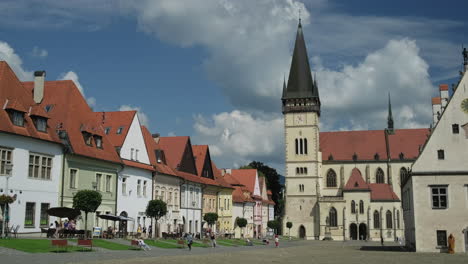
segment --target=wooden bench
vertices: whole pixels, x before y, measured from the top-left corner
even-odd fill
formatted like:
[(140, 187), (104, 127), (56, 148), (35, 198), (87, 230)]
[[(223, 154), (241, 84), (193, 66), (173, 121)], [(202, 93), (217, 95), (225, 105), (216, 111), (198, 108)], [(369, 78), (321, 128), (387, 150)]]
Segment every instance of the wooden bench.
[(180, 246), (178, 247), (185, 248), (186, 243), (185, 240), (180, 239), (176, 241), (178, 242), (176, 243)]
[(77, 246), (82, 246), (80, 247), (86, 248), (86, 247), (90, 248), (91, 251), (93, 247), (92, 239), (91, 241), (91, 239), (78, 239), (77, 244)]
[(68, 249), (68, 241), (66, 240), (51, 240), (51, 245), (57, 249), (59, 248), (61, 249), (65, 249), (66, 252)]
[(136, 248), (141, 249), (141, 247), (138, 241), (139, 240), (131, 240), (131, 246), (134, 247), (138, 247)]

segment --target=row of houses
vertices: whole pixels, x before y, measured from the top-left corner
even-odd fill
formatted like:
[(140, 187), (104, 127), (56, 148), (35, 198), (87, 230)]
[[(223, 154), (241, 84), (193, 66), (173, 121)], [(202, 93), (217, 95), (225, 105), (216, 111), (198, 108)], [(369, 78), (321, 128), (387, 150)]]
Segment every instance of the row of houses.
[[(219, 233), (240, 234), (240, 228), (235, 227), (235, 218), (246, 218), (249, 224), (243, 231), (245, 236), (264, 236), (267, 231), (267, 222), (274, 219), (274, 204), (264, 178), (254, 169), (218, 169), (212, 160), (208, 145), (192, 145), (189, 137), (162, 137), (158, 134), (153, 134), (141, 124), (136, 111), (96, 112), (92, 110), (79, 90), (71, 80), (45, 81), (45, 71), (34, 72), (34, 82), (21, 82), (6, 62), (0, 62), (0, 177), (0, 194), (15, 197), (7, 212), (2, 212), (1, 223), (5, 214), (9, 225), (19, 226), (18, 233), (37, 233), (55, 220), (48, 216), (47, 209), (59, 206), (72, 207), (74, 195), (80, 190), (89, 189), (101, 192), (103, 200), (97, 211), (88, 216), (88, 226), (105, 228), (114, 224), (97, 217), (101, 214), (119, 215), (134, 219), (116, 227), (134, 233), (138, 227), (157, 226), (158, 233), (202, 233), (209, 228)], [(167, 203), (168, 214), (155, 224), (145, 213), (148, 202), (154, 199), (160, 199)], [(203, 220), (203, 215), (209, 212), (217, 213), (219, 218), (215, 226), (209, 227)], [(78, 228), (84, 227), (84, 219), (77, 221)]]

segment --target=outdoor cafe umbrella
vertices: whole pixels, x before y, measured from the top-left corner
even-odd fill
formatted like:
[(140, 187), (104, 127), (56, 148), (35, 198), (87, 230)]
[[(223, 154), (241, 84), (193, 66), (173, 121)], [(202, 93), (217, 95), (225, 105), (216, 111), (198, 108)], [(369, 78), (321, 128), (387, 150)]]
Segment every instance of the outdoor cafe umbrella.
[(122, 216), (118, 216), (110, 214), (102, 214), (104, 215), (99, 215), (98, 217), (106, 220), (117, 221), (134, 221), (134, 219), (132, 218)]
[(47, 213), (48, 215), (57, 217), (64, 218), (74, 219), (81, 214), (81, 210), (65, 207), (54, 207), (49, 209), (48, 208)]

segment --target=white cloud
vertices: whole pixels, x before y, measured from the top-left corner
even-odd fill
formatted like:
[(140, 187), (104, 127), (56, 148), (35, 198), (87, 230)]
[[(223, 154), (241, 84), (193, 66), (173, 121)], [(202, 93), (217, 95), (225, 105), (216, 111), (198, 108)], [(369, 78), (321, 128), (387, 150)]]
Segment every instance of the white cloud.
[(48, 51), (44, 49), (42, 49), (36, 46), (34, 46), (32, 51), (31, 54), (34, 57), (44, 58), (48, 56)]
[(176, 136), (176, 133), (172, 131), (167, 134), (169, 135), (167, 136), (172, 137)]
[(231, 112), (224, 112), (207, 118), (201, 115), (195, 116), (195, 122), (194, 126), (195, 134), (193, 137), (194, 144), (209, 144), (212, 157), (220, 162), (221, 166), (226, 166), (230, 167), (236, 164), (246, 164), (253, 160), (267, 160), (275, 162), (280, 162), (283, 158), (284, 149), (283, 140), (283, 121), (282, 117), (278, 115), (264, 116), (264, 118), (259, 118), (242, 111), (235, 110)]
[(0, 60), (6, 61), (16, 74), (18, 78), (22, 81), (29, 81), (33, 80), (33, 73), (32, 71), (28, 71), (23, 68), (23, 62), (19, 55), (15, 53), (15, 51), (8, 43), (1, 41), (0, 42)]
[(68, 71), (68, 72), (61, 74), (62, 75), (58, 78), (61, 80), (72, 80), (75, 84), (81, 93), (84, 95), (84, 90), (80, 82), (79, 83), (79, 78), (76, 72), (72, 71)]
[(141, 125), (143, 125), (149, 128), (149, 119), (147, 115), (141, 110), (141, 107), (134, 106), (128, 105), (122, 105), (121, 107), (120, 105), (119, 111), (130, 111), (134, 110), (137, 111), (138, 117)]

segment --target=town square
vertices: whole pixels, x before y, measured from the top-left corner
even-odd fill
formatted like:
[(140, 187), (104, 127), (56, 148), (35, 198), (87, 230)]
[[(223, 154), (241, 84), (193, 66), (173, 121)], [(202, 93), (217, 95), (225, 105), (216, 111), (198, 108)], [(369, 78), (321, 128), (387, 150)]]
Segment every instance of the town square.
[(0, 3), (0, 209), (0, 263), (237, 263), (241, 261), (268, 263), (466, 263), (468, 257), (468, 51), (466, 2), (453, 0), (450, 5), (435, 1), (411, 2), (396, 0), (392, 3), (363, 0), (358, 5), (338, 0), (225, 0), (65, 1), (5, 0)]

